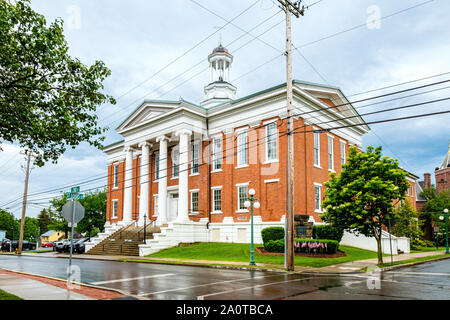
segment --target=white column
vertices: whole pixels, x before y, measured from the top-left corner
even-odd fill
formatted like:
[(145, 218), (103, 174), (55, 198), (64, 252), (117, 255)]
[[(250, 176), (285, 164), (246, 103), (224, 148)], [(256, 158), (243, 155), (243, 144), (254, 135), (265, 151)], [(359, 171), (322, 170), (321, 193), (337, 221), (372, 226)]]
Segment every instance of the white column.
[(139, 212), (139, 216), (138, 225), (143, 226), (144, 224), (144, 215), (148, 216), (147, 217), (147, 221), (148, 223), (149, 213), (148, 207), (149, 205), (149, 150), (152, 145), (147, 142), (143, 142), (138, 145), (142, 149), (142, 153), (140, 167), (140, 175), (139, 179), (140, 183), (140, 193)]
[(158, 213), (157, 224), (162, 225), (167, 223), (167, 178), (168, 172), (167, 167), (168, 145), (168, 139), (165, 135), (157, 138), (157, 142), (159, 142), (159, 169), (158, 190)]
[(178, 216), (176, 220), (177, 222), (189, 221), (188, 210), (189, 195), (188, 184), (188, 175), (189, 147), (189, 142), (192, 132), (188, 130), (181, 130), (175, 133), (180, 138), (179, 149), (179, 187), (178, 212)]
[(123, 217), (122, 222), (132, 222), (132, 186), (133, 182), (132, 180), (133, 158), (133, 149), (129, 146), (124, 149), (125, 154), (126, 152), (125, 175), (124, 192), (123, 213)]

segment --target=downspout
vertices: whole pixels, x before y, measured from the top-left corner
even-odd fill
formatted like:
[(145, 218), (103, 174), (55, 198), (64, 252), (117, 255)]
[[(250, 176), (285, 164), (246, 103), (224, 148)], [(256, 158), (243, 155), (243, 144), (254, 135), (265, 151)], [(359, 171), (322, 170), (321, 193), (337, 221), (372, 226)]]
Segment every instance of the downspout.
[(208, 171), (208, 219), (209, 219), (207, 225), (206, 224), (207, 229), (209, 229), (209, 225), (211, 221), (211, 172), (211, 148), (210, 150), (211, 145), (211, 141), (209, 133), (209, 120), (207, 117), (206, 121), (206, 125), (208, 141), (208, 167), (207, 165)]

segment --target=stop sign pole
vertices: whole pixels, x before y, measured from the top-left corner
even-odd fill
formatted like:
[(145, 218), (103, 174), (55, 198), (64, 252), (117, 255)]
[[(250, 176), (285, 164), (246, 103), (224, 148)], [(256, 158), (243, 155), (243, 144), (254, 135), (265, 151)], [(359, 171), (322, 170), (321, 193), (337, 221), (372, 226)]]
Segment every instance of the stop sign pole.
[[(71, 219), (68, 219), (71, 224), (71, 232), (70, 253), (69, 261), (68, 274), (67, 285), (70, 289), (71, 285), (71, 279), (72, 263), (73, 247), (74, 227), (76, 223), (75, 221), (76, 203), (75, 201), (84, 199), (84, 195), (80, 192), (80, 186), (71, 188), (71, 192), (66, 192), (66, 197), (71, 200), (72, 210)], [(80, 221), (83, 218), (81, 217)], [(84, 217), (84, 212), (83, 215)]]

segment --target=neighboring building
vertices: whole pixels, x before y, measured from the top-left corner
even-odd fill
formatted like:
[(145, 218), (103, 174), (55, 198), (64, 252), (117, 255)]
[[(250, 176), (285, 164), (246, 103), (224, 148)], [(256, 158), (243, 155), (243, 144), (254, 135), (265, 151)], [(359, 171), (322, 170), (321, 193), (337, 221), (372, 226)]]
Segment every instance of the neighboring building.
[(449, 149), (440, 167), (435, 169), (436, 190), (438, 194), (440, 191), (450, 189), (450, 142), (449, 145)]
[(65, 234), (64, 232), (50, 230), (41, 235), (41, 242), (42, 244), (51, 242), (58, 241), (64, 238)]
[[(211, 82), (205, 88), (205, 99), (198, 104), (181, 99), (177, 101), (145, 100), (115, 129), (124, 139), (103, 149), (107, 156), (108, 172), (106, 231), (98, 239), (105, 239), (108, 233), (135, 222), (142, 227), (144, 220), (154, 220), (161, 228), (161, 234), (155, 234), (155, 238), (140, 246), (142, 255), (164, 247), (161, 243), (175, 245), (180, 242), (209, 241), (250, 242), (250, 212), (244, 205), (249, 189), (254, 188), (262, 207), (255, 210), (255, 242), (261, 242), (260, 230), (267, 226), (284, 226), (286, 207), (286, 147), (287, 143), (286, 84), (279, 85), (236, 100), (236, 88), (229, 82), (233, 56), (221, 45), (209, 55)], [(294, 210), (296, 215), (307, 216), (309, 222), (320, 223), (324, 186), (331, 172), (339, 173), (351, 146), (362, 149), (362, 136), (371, 130), (338, 87), (293, 80), (294, 127), (298, 133), (294, 135)], [(412, 183), (407, 195), (415, 204), (416, 177), (410, 174), (407, 179)], [(337, 126), (342, 128), (326, 131)]]

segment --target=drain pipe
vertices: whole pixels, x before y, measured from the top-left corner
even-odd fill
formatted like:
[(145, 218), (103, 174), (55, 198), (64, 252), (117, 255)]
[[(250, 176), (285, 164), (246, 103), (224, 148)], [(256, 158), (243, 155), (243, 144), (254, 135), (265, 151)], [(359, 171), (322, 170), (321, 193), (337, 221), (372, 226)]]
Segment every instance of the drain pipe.
[(207, 117), (206, 121), (206, 125), (208, 141), (208, 154), (209, 152), (208, 159), (208, 163), (209, 162), (207, 167), (208, 169), (208, 216), (209, 220), (206, 226), (208, 230), (209, 229), (209, 225), (211, 221), (211, 173), (211, 151), (210, 146), (211, 148), (211, 141), (209, 133), (209, 120)]

